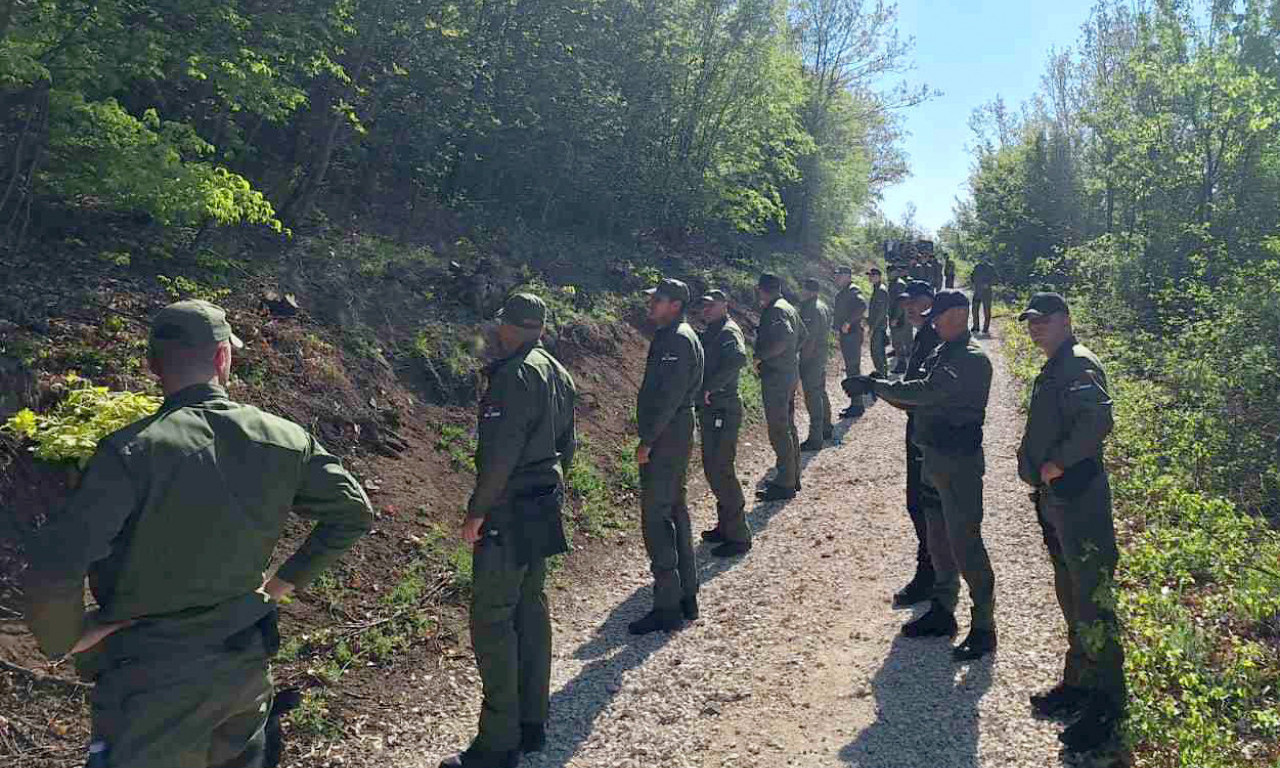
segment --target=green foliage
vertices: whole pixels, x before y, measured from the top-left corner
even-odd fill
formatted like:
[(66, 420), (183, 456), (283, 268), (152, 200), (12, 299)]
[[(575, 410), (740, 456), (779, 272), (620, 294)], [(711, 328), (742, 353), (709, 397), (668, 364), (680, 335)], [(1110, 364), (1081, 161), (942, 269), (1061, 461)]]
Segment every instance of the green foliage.
[(589, 536), (599, 536), (607, 531), (623, 527), (625, 520), (618, 495), (639, 488), (638, 468), (635, 463), (634, 446), (621, 445), (613, 459), (614, 470), (609, 472), (592, 449), (590, 441), (580, 436), (573, 463), (566, 478), (566, 485), (571, 501), (576, 502), (576, 510), (566, 521), (574, 531), (582, 531)]
[(300, 704), (287, 716), (292, 727), (303, 733), (322, 738), (337, 738), (342, 734), (339, 724), (332, 718), (328, 703), (328, 693), (322, 688), (313, 688), (304, 692)]
[(230, 295), (231, 291), (227, 288), (209, 286), (192, 279), (180, 275), (172, 278), (165, 275), (157, 275), (156, 279), (172, 301), (195, 299), (207, 301), (216, 304)]
[(436, 449), (448, 453), (453, 469), (465, 469), (473, 474), (476, 470), (475, 457), (477, 443), (475, 439), (467, 429), (458, 425), (446, 424), (439, 424), (440, 435), (435, 445)]
[(155, 412), (162, 402), (161, 398), (141, 393), (112, 391), (105, 387), (97, 386), (73, 373), (68, 373), (63, 380), (66, 390), (64, 397), (48, 414), (38, 415), (28, 409), (22, 410), (6, 421), (2, 429), (34, 443), (33, 450), (38, 459), (53, 462), (74, 462), (83, 468), (92, 456), (101, 438)]

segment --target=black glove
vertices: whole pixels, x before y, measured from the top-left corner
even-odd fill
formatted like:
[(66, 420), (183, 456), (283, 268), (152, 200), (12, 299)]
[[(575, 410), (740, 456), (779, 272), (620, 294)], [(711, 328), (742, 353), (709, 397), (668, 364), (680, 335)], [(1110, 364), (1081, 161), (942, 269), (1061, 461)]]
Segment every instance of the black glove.
[(856, 398), (871, 393), (873, 390), (870, 376), (853, 376), (842, 381), (842, 387), (847, 395), (851, 398)]

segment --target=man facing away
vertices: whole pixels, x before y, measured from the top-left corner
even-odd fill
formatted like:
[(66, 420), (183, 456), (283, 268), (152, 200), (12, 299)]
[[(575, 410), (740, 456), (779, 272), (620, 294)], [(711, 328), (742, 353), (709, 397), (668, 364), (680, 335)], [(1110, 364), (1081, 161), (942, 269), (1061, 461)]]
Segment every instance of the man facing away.
[(1118, 559), (1109, 482), (1103, 459), (1103, 442), (1113, 428), (1112, 407), (1106, 375), (1097, 357), (1074, 337), (1068, 303), (1057, 293), (1038, 293), (1018, 319), (1025, 321), (1032, 340), (1048, 357), (1034, 384), (1024, 434), (1018, 453), (1019, 476), (1032, 487), (1041, 529), (1054, 569), (1056, 591), (1068, 631), (1068, 644), (1062, 681), (1046, 693), (1031, 697), (1038, 714), (1051, 718), (1079, 718), (1059, 736), (1068, 749), (1083, 753), (1113, 741), (1127, 703), (1119, 625), (1114, 609), (1113, 578)]
[(632, 635), (680, 628), (685, 620), (695, 620), (699, 614), (697, 601), (698, 579), (686, 493), (686, 481), (694, 428), (694, 404), (706, 401), (703, 390), (704, 352), (697, 335), (685, 320), (685, 312), (691, 295), (688, 286), (680, 280), (665, 279), (649, 291), (649, 319), (657, 329), (650, 345), (643, 381), (637, 399), (637, 419), (640, 443), (636, 452), (641, 482), (642, 532), (654, 579), (653, 608), (646, 616), (628, 625)]
[(970, 278), (974, 306), (972, 318), (972, 333), (979, 333), (979, 308), (981, 308), (982, 318), (981, 332), (989, 335), (992, 309), (993, 293), (993, 287), (996, 277), (996, 270), (988, 260), (984, 259), (973, 268)]
[(473, 546), (473, 583), (470, 611), (471, 637), (484, 692), (477, 735), (468, 749), (441, 762), (441, 768), (507, 768), (518, 764), (521, 753), (539, 752), (544, 746), (551, 670), (551, 627), (545, 588), (546, 558), (568, 550), (561, 521), (564, 479), (575, 455), (575, 384), (570, 374), (540, 343), (546, 319), (546, 304), (534, 294), (516, 293), (508, 297), (487, 335), (496, 358), (485, 370), (487, 387), (478, 407), (476, 479), (462, 527), (462, 539)]
[[(201, 300), (171, 304), (156, 314), (150, 330), (148, 360), (166, 396), (158, 412), (102, 439), (67, 507), (36, 535), (25, 580), (26, 618), (44, 653), (55, 658), (74, 653), (81, 676), (93, 680), (91, 761), (130, 768), (257, 768), (263, 764), (264, 730), (273, 695), (267, 664), (279, 646), (275, 602), (303, 587), (345, 553), (372, 525), (371, 507), (359, 483), (299, 425), (231, 400), (226, 393), (234, 349), (243, 348), (220, 308)], [(265, 572), (290, 510), (318, 522), (303, 545), (267, 580)], [(86, 615), (83, 594), (86, 573), (99, 610)]]
[(776, 475), (757, 496), (761, 501), (792, 499), (800, 489), (800, 443), (795, 422), (795, 395), (799, 380), (799, 354), (808, 333), (798, 311), (782, 295), (783, 283), (778, 276), (766, 272), (760, 276), (757, 286), (757, 299), (762, 310), (755, 347), (755, 368), (760, 377), (763, 403), (769, 439), (776, 455)]
[[(863, 323), (868, 305), (852, 281), (852, 269), (844, 264), (833, 269), (833, 276), (837, 289), (833, 311), (832, 326), (837, 335), (847, 377), (860, 376), (861, 370), (863, 335)], [(861, 398), (856, 398), (839, 414), (841, 419), (863, 416), (864, 408)]]
[(728, 315), (729, 299), (724, 291), (715, 288), (702, 297), (701, 308), (705, 329), (700, 336), (705, 356), (703, 394), (698, 409), (704, 473), (717, 503), (717, 526), (702, 533), (703, 540), (715, 544), (712, 556), (729, 557), (745, 554), (752, 547), (752, 533), (745, 514), (745, 499), (741, 484), (736, 474), (736, 453), (743, 416), (743, 406), (739, 391), (740, 372), (747, 360), (746, 344), (741, 327)]
[(881, 269), (873, 266), (867, 273), (871, 286), (870, 304), (867, 314), (867, 324), (870, 334), (870, 352), (874, 371), (889, 372), (886, 351), (888, 340), (887, 330), (891, 300), (888, 289), (883, 285)]
[(891, 281), (888, 289), (890, 298), (889, 317), (889, 331), (894, 353), (893, 373), (902, 374), (906, 372), (912, 346), (913, 328), (907, 320), (900, 296), (906, 289), (905, 269), (900, 265), (889, 266)]
[(804, 281), (803, 299), (799, 308), (800, 316), (807, 330), (807, 334), (800, 352), (799, 363), (801, 382), (809, 418), (809, 430), (807, 438), (800, 446), (800, 451), (818, 451), (823, 447), (824, 441), (833, 435), (832, 415), (830, 402), (826, 389), (826, 371), (830, 348), (830, 337), (833, 313), (820, 296), (820, 284), (817, 279), (809, 278)]
[(969, 301), (961, 291), (938, 292), (927, 315), (942, 342), (925, 362), (926, 375), (920, 380), (891, 382), (880, 377), (854, 381), (850, 389), (870, 389), (891, 404), (914, 409), (913, 439), (923, 455), (922, 479), (938, 491), (941, 509), (928, 511), (928, 550), (934, 566), (935, 583), (929, 612), (902, 627), (906, 637), (953, 636), (957, 630), (954, 612), (958, 603), (960, 574), (967, 582), (973, 604), (970, 634), (952, 653), (956, 661), (972, 661), (996, 650), (994, 575), (982, 537), (984, 456), (982, 445), (982, 432), (992, 375), (992, 363), (967, 329)]

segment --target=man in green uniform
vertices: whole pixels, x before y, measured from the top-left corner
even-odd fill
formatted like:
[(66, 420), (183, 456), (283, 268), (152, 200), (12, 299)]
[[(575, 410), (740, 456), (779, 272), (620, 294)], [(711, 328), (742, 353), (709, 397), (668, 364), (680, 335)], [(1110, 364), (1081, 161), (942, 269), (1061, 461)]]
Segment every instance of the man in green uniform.
[[(861, 370), (864, 317), (868, 307), (856, 286), (852, 284), (852, 270), (847, 266), (835, 267), (833, 274), (837, 289), (833, 312), (832, 326), (837, 335), (847, 377), (861, 375)], [(846, 409), (840, 413), (840, 418), (858, 418), (865, 412), (861, 398), (855, 398)]]
[(979, 307), (982, 312), (982, 321), (981, 332), (989, 335), (992, 308), (993, 292), (993, 287), (996, 277), (995, 269), (990, 262), (985, 259), (975, 266), (971, 273), (970, 278), (974, 306), (972, 320), (972, 332), (979, 333)]
[(943, 266), (936, 256), (932, 256), (929, 263), (930, 269), (930, 282), (935, 291), (942, 290), (943, 286), (944, 274)]
[(867, 324), (870, 334), (870, 352), (874, 370), (884, 372), (889, 370), (886, 352), (888, 341), (887, 331), (891, 301), (888, 289), (883, 285), (881, 269), (873, 266), (867, 273), (871, 286), (871, 294), (869, 308), (867, 314)]
[(564, 482), (575, 452), (575, 384), (568, 371), (540, 344), (546, 316), (545, 302), (530, 293), (515, 293), (507, 298), (488, 336), (497, 358), (484, 370), (488, 384), (478, 408), (476, 479), (462, 527), (462, 539), (473, 546), (473, 579), (470, 624), (472, 642), (484, 693), (477, 735), (468, 749), (441, 762), (441, 768), (504, 768), (517, 765), (520, 754), (540, 751), (544, 746), (551, 670), (551, 627), (545, 590), (546, 558), (568, 550), (560, 517)]
[(640, 468), (642, 531), (654, 578), (653, 609), (645, 616), (628, 626), (633, 635), (680, 628), (684, 621), (698, 618), (698, 577), (686, 497), (686, 478), (693, 436), (695, 402), (706, 402), (703, 388), (704, 350), (696, 334), (684, 318), (690, 295), (688, 286), (679, 280), (663, 279), (658, 286), (649, 290), (649, 319), (657, 328), (650, 345), (645, 372), (637, 401), (637, 417), (640, 442), (635, 455)]
[(1019, 476), (1034, 489), (1038, 518), (1054, 569), (1056, 591), (1068, 630), (1068, 645), (1062, 682), (1046, 693), (1031, 697), (1034, 708), (1045, 717), (1068, 717), (1084, 713), (1060, 738), (1073, 751), (1089, 751), (1113, 740), (1127, 701), (1118, 623), (1114, 607), (1113, 578), (1118, 559), (1109, 483), (1103, 460), (1103, 442), (1113, 427), (1112, 406), (1105, 373), (1097, 357), (1073, 336), (1069, 307), (1057, 293), (1038, 293), (1018, 319), (1026, 321), (1032, 339), (1048, 358), (1034, 385), (1025, 431), (1018, 453)]
[(799, 380), (799, 353), (807, 335), (805, 325), (798, 312), (782, 295), (782, 280), (777, 276), (766, 272), (758, 279), (757, 296), (762, 312), (755, 345), (755, 368), (761, 379), (762, 397), (769, 439), (777, 457), (775, 478), (756, 496), (763, 501), (790, 499), (800, 490), (799, 442), (795, 419), (795, 395)]
[[(916, 570), (910, 582), (893, 596), (894, 607), (904, 607), (931, 599), (935, 583), (935, 577), (931, 558), (929, 554), (927, 521), (930, 514), (940, 515), (941, 500), (936, 489), (923, 478), (923, 454), (915, 442), (915, 420), (913, 409), (907, 408), (908, 417), (906, 427), (906, 507), (917, 537)], [(908, 321), (916, 330), (908, 365), (902, 381), (916, 381), (926, 377), (925, 362), (941, 342), (936, 331), (925, 315), (931, 309), (935, 293), (932, 286), (922, 281), (914, 281), (908, 284), (901, 297)]]
[[(267, 663), (278, 645), (275, 601), (308, 584), (370, 529), (373, 514), (360, 484), (300, 426), (227, 398), (233, 348), (242, 348), (220, 308), (203, 301), (183, 301), (164, 308), (153, 318), (148, 361), (166, 396), (159, 411), (102, 439), (67, 507), (39, 531), (29, 550), (30, 566), (25, 577), (26, 618), (44, 652), (55, 659), (73, 653), (81, 675), (93, 680), (91, 759), (105, 765), (132, 768), (257, 767), (263, 763), (264, 732), (272, 697)], [(307, 540), (268, 580), (264, 575), (290, 509), (319, 522)], [(86, 615), (83, 594), (86, 573), (99, 610)]]
[(799, 357), (800, 377), (809, 419), (809, 431), (807, 439), (800, 446), (800, 451), (818, 451), (823, 447), (824, 441), (833, 435), (832, 414), (829, 398), (826, 389), (826, 369), (829, 356), (831, 327), (833, 314), (830, 308), (820, 297), (820, 284), (817, 279), (809, 278), (804, 281), (804, 292), (799, 311), (807, 332)]
[(945, 288), (949, 290), (955, 287), (956, 266), (952, 256), (947, 256), (944, 265), (944, 274)]
[(905, 270), (900, 266), (890, 268), (891, 283), (888, 290), (890, 299), (889, 312), (889, 331), (894, 353), (893, 373), (902, 374), (906, 372), (913, 338), (913, 329), (909, 323), (900, 297), (905, 290), (907, 283), (904, 277)]
[(923, 455), (922, 478), (939, 492), (942, 509), (928, 512), (928, 549), (934, 565), (935, 583), (930, 611), (902, 628), (906, 637), (953, 636), (957, 630), (954, 614), (959, 594), (959, 575), (963, 573), (973, 603), (971, 628), (968, 637), (952, 651), (956, 661), (973, 661), (995, 650), (997, 641), (994, 613), (994, 576), (981, 533), (984, 462), (982, 432), (992, 375), (992, 363), (967, 330), (969, 299), (959, 291), (938, 292), (927, 316), (943, 342), (926, 360), (924, 379), (894, 382), (879, 377), (852, 381), (851, 389), (868, 388), (894, 406), (913, 408), (913, 439)]
[(752, 533), (745, 515), (745, 499), (735, 466), (738, 439), (743, 417), (743, 406), (739, 392), (740, 372), (747, 360), (746, 344), (741, 328), (728, 314), (728, 296), (719, 289), (709, 291), (702, 299), (702, 313), (706, 328), (700, 336), (705, 356), (703, 392), (698, 408), (704, 473), (717, 502), (717, 527), (702, 533), (703, 540), (717, 545), (710, 554), (717, 557), (733, 557), (749, 551), (752, 544)]

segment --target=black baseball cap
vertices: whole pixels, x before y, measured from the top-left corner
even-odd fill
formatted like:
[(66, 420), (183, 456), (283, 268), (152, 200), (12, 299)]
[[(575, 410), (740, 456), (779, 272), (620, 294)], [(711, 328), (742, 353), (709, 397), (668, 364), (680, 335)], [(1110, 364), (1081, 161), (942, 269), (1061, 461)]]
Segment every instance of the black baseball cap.
[(674, 301), (680, 301), (684, 305), (688, 305), (690, 297), (690, 290), (687, 284), (679, 280), (664, 277), (655, 288), (646, 289), (645, 294), (654, 295)]
[(935, 297), (935, 292), (931, 284), (924, 281), (917, 280), (909, 282), (906, 286), (904, 290), (899, 296), (900, 299), (912, 299), (926, 296), (932, 299)]
[(533, 294), (520, 292), (510, 295), (505, 301), (503, 306), (498, 312), (496, 317), (501, 323), (528, 329), (541, 328), (545, 323), (547, 308), (542, 299)]
[(757, 287), (770, 293), (780, 293), (783, 287), (783, 283), (781, 278), (775, 274), (771, 273), (764, 273), (760, 275), (757, 283)]
[(729, 301), (729, 298), (725, 291), (718, 289), (711, 289), (704, 294), (700, 299), (701, 302), (708, 303), (725, 303)]
[(1069, 314), (1069, 308), (1063, 297), (1055, 292), (1041, 292), (1033, 295), (1030, 300), (1026, 309), (1017, 317), (1020, 322), (1032, 317), (1046, 316), (1061, 312)]
[(804, 280), (802, 284), (804, 289), (810, 291), (821, 291), (821, 284), (819, 280), (811, 277)]
[(149, 337), (149, 344), (153, 350), (164, 345), (174, 345), (195, 348), (226, 341), (239, 350), (244, 344), (232, 331), (223, 309), (209, 302), (201, 300), (187, 300), (168, 305), (155, 315), (152, 322)]
[(969, 308), (970, 304), (969, 299), (966, 294), (958, 290), (945, 290), (937, 292), (934, 296), (934, 301), (932, 307), (922, 315), (928, 318), (936, 318), (948, 310), (959, 307)]

